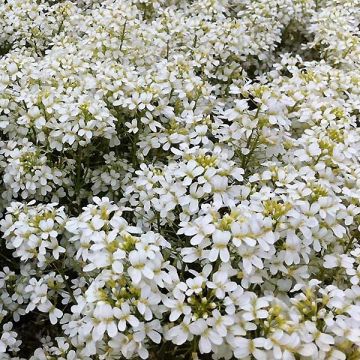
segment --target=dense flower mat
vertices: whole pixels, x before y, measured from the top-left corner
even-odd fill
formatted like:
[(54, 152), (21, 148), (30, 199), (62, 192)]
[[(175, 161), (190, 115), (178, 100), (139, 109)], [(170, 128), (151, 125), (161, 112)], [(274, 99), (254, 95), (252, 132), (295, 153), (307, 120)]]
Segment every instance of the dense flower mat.
[(360, 360), (360, 127), (360, 0), (84, 0), (72, 1), (0, 0), (0, 10), (0, 282), (0, 359), (62, 360), (169, 359)]

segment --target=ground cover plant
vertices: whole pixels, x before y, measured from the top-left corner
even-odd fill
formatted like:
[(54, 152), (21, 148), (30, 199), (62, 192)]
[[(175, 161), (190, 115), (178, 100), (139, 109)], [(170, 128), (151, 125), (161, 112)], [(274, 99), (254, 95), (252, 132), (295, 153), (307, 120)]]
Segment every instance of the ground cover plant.
[(169, 359), (360, 360), (360, 0), (78, 0), (70, 1), (0, 0), (0, 360), (64, 360)]

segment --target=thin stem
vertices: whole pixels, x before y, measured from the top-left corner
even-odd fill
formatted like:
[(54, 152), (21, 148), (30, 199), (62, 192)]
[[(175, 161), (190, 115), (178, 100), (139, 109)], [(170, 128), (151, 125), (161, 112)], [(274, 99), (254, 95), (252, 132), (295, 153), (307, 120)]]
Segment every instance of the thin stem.
[(120, 50), (121, 52), (122, 50), (122, 48), (125, 37), (126, 27), (127, 23), (127, 19), (126, 18), (123, 26), (121, 37)]

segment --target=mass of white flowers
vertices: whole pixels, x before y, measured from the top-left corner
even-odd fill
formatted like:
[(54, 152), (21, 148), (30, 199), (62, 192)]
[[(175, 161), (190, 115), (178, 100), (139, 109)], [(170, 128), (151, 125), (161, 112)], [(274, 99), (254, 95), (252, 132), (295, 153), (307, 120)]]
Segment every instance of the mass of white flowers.
[(121, 360), (125, 359), (174, 360), (360, 360), (360, 0), (0, 0), (0, 360)]

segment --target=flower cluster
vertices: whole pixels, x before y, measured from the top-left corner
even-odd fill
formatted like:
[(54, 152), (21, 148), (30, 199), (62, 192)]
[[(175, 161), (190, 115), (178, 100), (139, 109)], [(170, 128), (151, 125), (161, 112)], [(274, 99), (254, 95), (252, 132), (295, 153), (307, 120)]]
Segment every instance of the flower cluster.
[(0, 2), (0, 286), (0, 360), (85, 360), (164, 359), (360, 360), (360, 0), (352, 0), (38, 0), (11, 0)]

